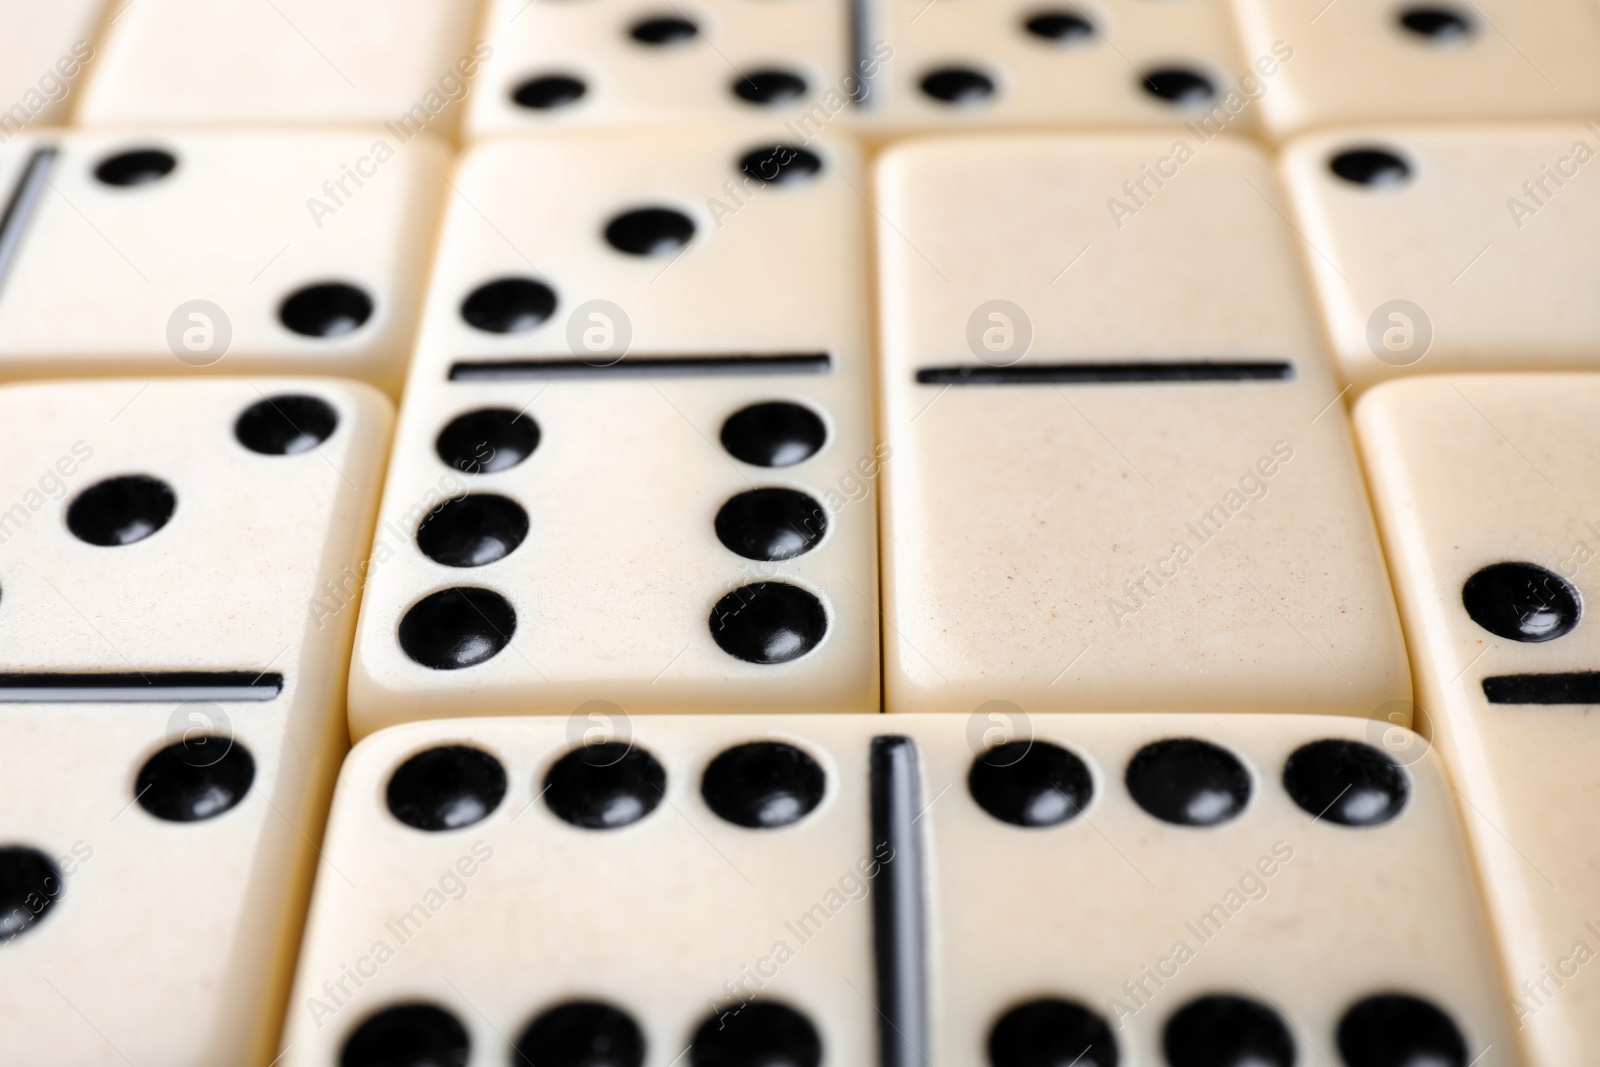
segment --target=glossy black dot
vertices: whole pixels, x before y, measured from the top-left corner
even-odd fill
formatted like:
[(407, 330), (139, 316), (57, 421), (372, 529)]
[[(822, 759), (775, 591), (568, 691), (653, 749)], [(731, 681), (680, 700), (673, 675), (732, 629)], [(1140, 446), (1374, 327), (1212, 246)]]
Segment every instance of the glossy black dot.
[(675, 254), (688, 245), (695, 232), (694, 223), (688, 216), (676, 210), (663, 208), (645, 208), (626, 212), (615, 217), (607, 225), (604, 232), (607, 243), (623, 253), (641, 256), (667, 256)]
[(461, 305), (460, 315), (467, 324), (478, 330), (502, 334), (522, 332), (538, 327), (553, 314), (557, 301), (554, 291), (543, 283), (532, 279), (511, 277), (498, 279), (482, 284), (472, 291)]
[(1386, 188), (1398, 186), (1408, 180), (1411, 169), (1404, 159), (1392, 152), (1381, 148), (1363, 147), (1340, 152), (1329, 161), (1330, 170), (1337, 176), (1346, 181), (1375, 188)]
[(1011, 1009), (996, 1022), (988, 1038), (988, 1055), (990, 1067), (1117, 1067), (1119, 1056), (1117, 1045), (1109, 1026), (1101, 1016), (1075, 1003), (1054, 999), (1041, 999)]
[(1407, 801), (1409, 786), (1405, 772), (1387, 755), (1373, 746), (1349, 740), (1329, 739), (1308, 743), (1295, 751), (1284, 764), (1283, 785), (1296, 804), (1310, 814), (1344, 826), (1365, 827), (1383, 824), (1398, 815)]
[(154, 477), (145, 475), (126, 475), (106, 479), (87, 488), (69, 506), (66, 513), (67, 526), (76, 537), (89, 544), (107, 547), (128, 545), (147, 538), (164, 527), (176, 508), (176, 495), (168, 484)]
[(629, 35), (639, 43), (656, 47), (680, 44), (696, 37), (699, 31), (695, 23), (680, 17), (653, 17), (638, 21), (629, 29)]
[(742, 827), (768, 829), (783, 827), (799, 821), (812, 811), (823, 798), (826, 784), (824, 771), (813, 758), (795, 746), (779, 742), (750, 742), (721, 752), (709, 765), (700, 783), (702, 795), (709, 807), (722, 818)]
[(943, 103), (955, 105), (970, 105), (978, 103), (994, 94), (996, 86), (991, 77), (975, 69), (962, 67), (948, 67), (934, 70), (925, 75), (920, 82), (920, 89), (926, 95)]
[(452, 419), (440, 433), (436, 441), (436, 453), (445, 464), (468, 474), (493, 473), (512, 468), (527, 458), (538, 446), (541, 435), (537, 423), (529, 415), (507, 408), (486, 408), (467, 412)]
[(40, 921), (54, 904), (63, 889), (62, 877), (54, 862), (45, 854), (34, 848), (13, 845), (0, 847), (0, 945), (5, 944)]
[(285, 300), (279, 310), (280, 321), (291, 331), (306, 336), (324, 338), (334, 338), (354, 332), (367, 322), (373, 313), (373, 303), (369, 295), (358, 287), (343, 283), (321, 283), (300, 289)]
[(470, 1040), (464, 1027), (452, 1013), (430, 1004), (410, 1003), (389, 1007), (366, 1019), (347, 1039), (340, 1055), (339, 1067), (467, 1067), (470, 1051)]
[(1399, 13), (1398, 22), (1405, 30), (1438, 44), (1452, 44), (1462, 42), (1471, 36), (1474, 31), (1473, 21), (1456, 8), (1433, 6), (1418, 6), (1404, 9)]
[(665, 772), (659, 762), (646, 751), (626, 743), (612, 741), (580, 747), (569, 752), (552, 766), (544, 781), (544, 798), (551, 811), (564, 821), (584, 829), (606, 830), (627, 826), (649, 815), (663, 798), (666, 781)]
[(1233, 995), (1218, 994), (1200, 997), (1176, 1012), (1166, 1023), (1163, 1034), (1163, 1048), (1170, 1067), (1293, 1067), (1295, 1060), (1294, 1045), (1286, 1025), (1273, 1009), (1256, 1001)]
[(1143, 747), (1129, 763), (1125, 778), (1129, 793), (1146, 812), (1166, 822), (1190, 826), (1212, 826), (1228, 821), (1241, 813), (1250, 798), (1251, 784), (1247, 770), (1230, 751), (1201, 740), (1187, 738), (1158, 741)]
[(244, 746), (228, 737), (194, 735), (161, 749), (147, 760), (136, 779), (135, 794), (141, 807), (158, 818), (174, 822), (193, 822), (209, 819), (225, 813), (242, 801), (253, 783), (255, 768), (254, 759)]
[(720, 434), (720, 440), (726, 450), (737, 459), (752, 465), (774, 468), (791, 466), (809, 458), (821, 449), (826, 439), (826, 428), (822, 419), (810, 409), (793, 403), (773, 401), (755, 404), (740, 410), (726, 420)]
[(637, 1023), (626, 1013), (608, 1004), (590, 1001), (574, 1001), (559, 1005), (542, 1013), (525, 1029), (515, 1045), (513, 1067), (640, 1067), (645, 1057), (645, 1040)]
[(712, 610), (709, 623), (714, 640), (727, 653), (739, 659), (758, 664), (776, 664), (788, 662), (807, 654), (820, 643), (827, 629), (827, 613), (817, 597), (800, 587), (780, 582), (757, 582), (740, 587), (721, 598)]
[(974, 800), (993, 817), (1016, 826), (1038, 828), (1056, 825), (1072, 819), (1089, 805), (1093, 790), (1092, 777), (1085, 763), (1074, 753), (1046, 741), (1013, 741), (988, 749), (974, 759), (968, 775), (968, 788)]
[(441, 590), (425, 597), (407, 611), (398, 628), (398, 639), (403, 651), (414, 661), (430, 669), (449, 670), (471, 667), (491, 659), (507, 646), (516, 629), (516, 614), (510, 603), (499, 594), (487, 589), (471, 587), (459, 587)]
[(508, 555), (520, 545), (528, 533), (529, 521), (526, 511), (512, 499), (495, 494), (470, 494), (447, 500), (423, 519), (418, 528), (416, 538), (419, 549), (433, 561), (452, 567), (477, 567), (498, 561)]
[(544, 75), (526, 80), (518, 85), (512, 93), (513, 102), (523, 108), (538, 110), (550, 110), (574, 104), (586, 94), (587, 89), (585, 83), (577, 78), (565, 75)]
[(821, 1041), (813, 1024), (798, 1011), (784, 1005), (768, 1001), (750, 1001), (705, 1020), (696, 1032), (690, 1047), (690, 1067), (818, 1067), (822, 1058)]
[(1577, 591), (1560, 576), (1538, 565), (1522, 562), (1507, 562), (1488, 566), (1474, 573), (1463, 586), (1463, 603), (1470, 617), (1480, 626), (1499, 637), (1520, 642), (1536, 643), (1556, 639), (1571, 631), (1579, 621), (1581, 610)]
[(826, 513), (816, 500), (802, 492), (781, 488), (761, 488), (741, 493), (728, 500), (720, 509), (714, 521), (717, 537), (725, 547), (745, 558), (764, 561), (788, 560), (808, 552), (822, 539), (827, 527)]
[(774, 106), (798, 99), (807, 92), (807, 84), (803, 78), (791, 72), (773, 69), (751, 71), (735, 80), (731, 87), (735, 95), (748, 102), (759, 105)]
[(168, 152), (157, 149), (140, 149), (117, 154), (101, 162), (94, 171), (96, 179), (102, 183), (114, 186), (126, 187), (144, 185), (158, 181), (172, 173), (178, 164), (176, 158)]
[(1095, 34), (1094, 24), (1082, 13), (1072, 10), (1052, 10), (1033, 12), (1024, 22), (1025, 29), (1032, 35), (1065, 44), (1083, 42)]
[(1168, 102), (1180, 105), (1192, 105), (1202, 103), (1212, 98), (1216, 91), (1210, 79), (1195, 71), (1180, 66), (1149, 71), (1143, 77), (1141, 83), (1145, 91), (1151, 95)]
[(237, 440), (249, 450), (266, 455), (293, 455), (311, 450), (329, 438), (338, 426), (338, 417), (334, 408), (321, 398), (305, 395), (283, 395), (263, 399), (253, 404), (243, 412), (236, 422), (234, 430)]
[(508, 781), (503, 767), (496, 758), (479, 749), (460, 744), (429, 749), (409, 758), (392, 775), (386, 788), (386, 802), (391, 814), (407, 825), (423, 831), (441, 831), (463, 828), (481, 821), (496, 809), (505, 795)]
[(763, 184), (788, 185), (801, 184), (820, 173), (823, 165), (821, 159), (814, 153), (806, 149), (779, 144), (751, 151), (744, 155), (740, 161), (739, 170)]
[(1337, 1042), (1343, 1060), (1354, 1067), (1465, 1067), (1468, 1061), (1465, 1039), (1447, 1013), (1427, 1001), (1410, 995), (1390, 993), (1370, 996), (1353, 1005), (1342, 1017), (1337, 1030)]

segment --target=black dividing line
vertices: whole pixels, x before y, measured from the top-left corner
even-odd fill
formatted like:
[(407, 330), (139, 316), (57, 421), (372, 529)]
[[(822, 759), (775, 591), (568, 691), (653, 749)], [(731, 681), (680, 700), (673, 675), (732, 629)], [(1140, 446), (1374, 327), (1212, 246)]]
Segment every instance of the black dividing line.
[(720, 356), (629, 356), (609, 364), (598, 364), (575, 359), (557, 360), (467, 360), (453, 362), (449, 372), (450, 381), (493, 381), (564, 378), (639, 378), (811, 374), (825, 374), (831, 370), (831, 357), (824, 353), (780, 353), (767, 355), (739, 354)]
[(1483, 692), (1491, 704), (1551, 705), (1571, 705), (1600, 704), (1600, 672), (1575, 672), (1571, 673), (1535, 673), (1485, 677), (1482, 682)]
[(283, 674), (242, 671), (212, 672), (74, 673), (0, 673), (0, 703), (158, 703), (192, 701), (235, 702), (272, 700), (282, 692)]
[(916, 821), (920, 813), (920, 788), (917, 752), (914, 742), (906, 736), (881, 736), (872, 739), (870, 766), (874, 855), (880, 865), (873, 882), (874, 933), (880, 1036), (880, 1067), (924, 1067), (927, 1037), (922, 845)]
[(1000, 367), (961, 365), (924, 368), (916, 373), (917, 384), (936, 385), (1112, 384), (1271, 380), (1288, 380), (1294, 377), (1293, 364), (1281, 361), (1176, 361), (1172, 362), (1031, 364)]
[(21, 173), (0, 219), (0, 286), (8, 277), (21, 245), (22, 239), (37, 208), (51, 168), (58, 154), (58, 149), (52, 146), (39, 148), (32, 153)]
[(867, 72), (872, 68), (873, 58), (869, 51), (869, 42), (871, 26), (869, 0), (850, 0), (850, 50), (854, 65), (850, 74), (855, 79), (856, 87), (849, 95), (854, 107), (864, 107), (868, 104), (871, 93), (871, 81)]

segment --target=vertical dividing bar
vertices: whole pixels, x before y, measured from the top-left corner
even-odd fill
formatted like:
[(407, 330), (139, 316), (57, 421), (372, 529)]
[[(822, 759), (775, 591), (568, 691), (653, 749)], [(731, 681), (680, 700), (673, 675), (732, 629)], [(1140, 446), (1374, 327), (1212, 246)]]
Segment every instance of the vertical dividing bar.
[(871, 89), (870, 79), (867, 73), (872, 64), (870, 33), (871, 27), (870, 0), (850, 0), (850, 52), (853, 66), (850, 73), (856, 80), (856, 88), (849, 94), (853, 106), (862, 107), (868, 105)]
[(920, 813), (920, 783), (916, 746), (908, 736), (882, 736), (872, 739), (870, 764), (873, 844), (880, 865), (872, 886), (880, 1039), (880, 1067), (924, 1067), (928, 1062), (924, 1052), (927, 1042), (923, 850), (916, 821)]
[(50, 170), (58, 153), (56, 147), (44, 147), (35, 150), (22, 170), (0, 220), (0, 287), (2, 287), (12, 268), (28, 225), (36, 210)]

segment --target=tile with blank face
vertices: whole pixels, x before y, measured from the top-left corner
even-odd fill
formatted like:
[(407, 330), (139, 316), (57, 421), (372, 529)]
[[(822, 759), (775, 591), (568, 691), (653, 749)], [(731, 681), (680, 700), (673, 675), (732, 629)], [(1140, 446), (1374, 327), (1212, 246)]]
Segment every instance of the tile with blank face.
[(1485, 375), (1420, 378), (1378, 386), (1358, 402), (1354, 413), (1416, 668), (1419, 713), (1457, 782), (1461, 814), (1475, 851), (1507, 968), (1509, 1001), (1535, 1065), (1581, 1062), (1600, 1038), (1600, 981), (1590, 969), (1597, 938), (1593, 902), (1600, 889), (1600, 858), (1587, 828), (1600, 793), (1595, 767), (1600, 741), (1595, 725), (1600, 632), (1586, 610), (1596, 596), (1595, 500), (1600, 491), (1590, 457), (1598, 444), (1591, 414), (1600, 396), (1600, 379), (1586, 375)]
[(0, 414), (8, 426), (0, 518), (0, 713), (7, 739), (0, 756), (0, 880), (4, 888), (0, 988), (9, 1012), (0, 1045), (6, 1063), (263, 1065), (271, 1061), (328, 792), (346, 744), (343, 698), (355, 607), (357, 561), (368, 542), (391, 416), (387, 402), (370, 387), (323, 378), (268, 382), (131, 380), (11, 386), (0, 390)]
[[(1146, 0), (1109, 0), (1091, 5), (1057, 4), (1010, 0), (999, 3), (882, 0), (863, 4), (869, 30), (857, 47), (870, 63), (865, 105), (847, 113), (860, 128), (882, 137), (912, 131), (1029, 126), (1182, 127), (1190, 122), (1207, 137), (1224, 129), (1243, 133), (1256, 128), (1253, 101), (1272, 81), (1249, 69), (1258, 56), (1239, 57), (1227, 5), (1210, 0), (1151, 3)], [(1270, 46), (1262, 51), (1262, 71), (1276, 71), (1277, 61)], [(800, 119), (799, 126), (822, 122), (822, 115)]]
[(6, 216), (4, 274), (0, 287), (0, 377), (322, 373), (358, 377), (396, 393), (403, 379), (447, 156), (443, 144), (426, 135), (406, 142), (379, 132), (160, 132), (142, 130), (31, 134), (10, 140), (0, 151), (0, 189), (16, 209)]
[[(605, 1048), (621, 1063), (658, 1067), (733, 1063), (1148, 1064), (1265, 1063), (1517, 1063), (1480, 900), (1439, 760), (1406, 730), (1339, 717), (1259, 715), (1017, 715), (973, 721), (958, 716), (649, 716), (590, 737), (587, 722), (548, 716), (407, 723), (364, 739), (342, 771), (285, 1033), (286, 1064), (379, 1065), (385, 1047), (426, 1047), (442, 1060), (545, 1062), (564, 1048)], [(1402, 743), (1379, 750), (1385, 727)]]
[(1600, 149), (1600, 130), (1574, 122), (1514, 125), (1349, 127), (1302, 136), (1289, 144), (1280, 163), (1302, 233), (1304, 258), (1317, 284), (1327, 328), (1341, 374), (1360, 389), (1395, 376), (1420, 373), (1588, 369), (1600, 364), (1600, 309), (1588, 296), (1600, 283), (1600, 257), (1590, 236), (1600, 233), (1600, 199), (1586, 173)]
[(689, 4), (640, 0), (532, 0), (493, 0), (486, 16), (488, 40), (495, 52), (469, 106), (468, 133), (475, 137), (498, 132), (684, 123), (769, 121), (774, 127), (819, 108), (831, 117), (841, 114), (854, 87), (844, 81), (851, 70), (847, 6), (818, 0), (701, 0)]
[(866, 343), (859, 160), (848, 144), (814, 142), (763, 185), (741, 171), (771, 157), (772, 133), (665, 132), (493, 142), (472, 150), (458, 170), (381, 513), (352, 680), (352, 733), (407, 719), (469, 714), (567, 713), (591, 700), (610, 701), (627, 712), (733, 709), (757, 700), (775, 708), (862, 711), (878, 708), (875, 480), (883, 460), (874, 439)]
[(1257, 149), (1219, 137), (1178, 162), (1165, 135), (957, 138), (890, 149), (879, 162), (884, 429), (892, 455), (885, 468), (885, 666), (888, 709), (962, 711), (1002, 698), (1033, 712), (1070, 709), (1311, 711), (1366, 716), (1410, 691), (1398, 622), (1335, 383), (1329, 371), (1268, 163)]
[(1600, 104), (1600, 76), (1592, 59), (1600, 50), (1600, 13), (1589, 0), (1557, 0), (1532, 6), (1509, 0), (1341, 0), (1321, 8), (1291, 0), (1232, 0), (1245, 52), (1254, 55), (1285, 41), (1295, 54), (1261, 104), (1263, 126), (1276, 139), (1317, 126), (1344, 123), (1443, 120), (1541, 119), (1592, 115)]
[(102, 57), (76, 117), (82, 125), (355, 126), (408, 122), (448, 139), (455, 130), (459, 107), (489, 50), (473, 36), (478, 4), (451, 0), (413, 0), (399, 5), (376, 0), (348, 0), (334, 5), (305, 0), (163, 0), (159, 3), (120, 4), (101, 45)]

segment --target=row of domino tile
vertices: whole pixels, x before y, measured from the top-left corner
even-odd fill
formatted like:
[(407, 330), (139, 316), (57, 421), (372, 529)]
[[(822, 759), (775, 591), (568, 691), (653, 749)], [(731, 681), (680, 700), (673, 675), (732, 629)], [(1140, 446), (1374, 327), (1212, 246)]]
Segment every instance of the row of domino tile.
[(158, 0), (129, 4), (93, 0), (9, 1), (0, 7), (14, 31), (0, 55), (0, 131), (71, 116), (80, 125), (378, 125), (476, 137), (515, 131), (733, 121), (759, 114), (810, 131), (836, 123), (878, 138), (912, 131), (1004, 126), (1181, 127), (1285, 136), (1328, 124), (1371, 121), (1587, 118), (1600, 110), (1600, 8), (1591, 0), (1408, 0), (1350, 0), (1314, 5), (1292, 0), (1014, 0), (992, 5), (958, 0), (703, 0), (687, 5), (626, 0), (415, 0), (403, 5), (367, 0), (322, 5), (311, 0)]
[[(1119, 228), (1099, 192), (1166, 144), (1160, 136), (1039, 136), (918, 142), (886, 153), (867, 187), (848, 143), (814, 142), (717, 227), (659, 188), (704, 189), (780, 156), (731, 134), (671, 134), (486, 145), (461, 168), (392, 450), (387, 402), (370, 387), (324, 379), (172, 377), (6, 387), (8, 448), (0, 568), (6, 755), (6, 1062), (384, 1063), (397, 1047), (489, 1064), (558, 1002), (604, 1000), (647, 1037), (648, 1063), (809, 1062), (805, 1027), (791, 1050), (686, 1048), (705, 1019), (737, 1015), (744, 963), (770, 982), (763, 932), (793, 920), (881, 842), (862, 767), (873, 736), (910, 737), (927, 814), (902, 877), (925, 902), (922, 959), (887, 967), (853, 911), (838, 942), (758, 990), (799, 1013), (831, 1057), (865, 1046), (877, 1015), (819, 1000), (805, 982), (842, 980), (902, 1023), (918, 1012), (884, 993), (919, 975), (928, 1055), (946, 1063), (1005, 1062), (1003, 1021), (1024, 996), (1076, 1006), (1115, 1030), (1119, 1062), (1187, 1064), (1174, 1046), (1380, 1065), (1420, 1050), (1445, 1063), (1579, 1063), (1596, 1025), (1586, 973), (1597, 854), (1583, 842), (1593, 797), (1594, 640), (1580, 621), (1589, 575), (1593, 379), (1583, 375), (1426, 376), (1376, 387), (1357, 404), (1364, 481), (1268, 159), (1246, 143), (1217, 139)], [(757, 773), (795, 820), (756, 830), (719, 812), (705, 785), (718, 752), (778, 740), (821, 771), (803, 787)], [(276, 1040), (307, 882), (343, 741), (346, 662), (351, 734), (372, 737), (345, 763), (284, 1044)], [(1250, 934), (1179, 963), (1160, 925), (1218, 904)], [(1239, 877), (1304, 832), (1316, 877), (1258, 903)], [(1139, 795), (1132, 768), (1150, 742), (1201, 753), (1164, 804)], [(1056, 833), (1110, 846), (1046, 878), (1036, 856), (950, 866)], [(1081, 883), (1030, 936), (1031, 903), (984, 905), (1012, 861), (1034, 886)], [(1004, 933), (1024, 968), (962, 993), (972, 962), (947, 951)], [(862, 186), (878, 204), (879, 364), (867, 343)], [(878, 709), (879, 556), (886, 706), (949, 716), (776, 718), (771, 712)], [(1093, 931), (1125, 940), (1104, 974), (1065, 964), (1059, 953)], [(600, 351), (555, 335), (556, 309), (595, 302)], [(1349, 757), (1301, 789), (1290, 755), (1330, 739)], [(992, 785), (1021, 819), (995, 814), (973, 767), (1037, 768), (1044, 778)], [(463, 746), (484, 756), (446, 762), (407, 797), (410, 758)], [(633, 947), (664, 969), (604, 980), (598, 966)], [(780, 508), (728, 506), (774, 488), (809, 499), (797, 522)], [(597, 902), (574, 912), (516, 906), (530, 889)], [(1045, 1008), (1045, 1033), (1102, 1033), (1081, 1014)], [(1124, 863), (1149, 888), (1193, 887), (1130, 905)], [(1200, 855), (1231, 873), (1214, 888), (1179, 861)], [(874, 895), (874, 929), (919, 926)], [(1183, 1011), (1208, 991), (1250, 1002), (1209, 1002), (1188, 1038)], [(783, 847), (788, 831), (826, 843), (814, 862)], [(81, 167), (163, 168), (102, 150)], [(753, 895), (701, 907), (690, 885)], [(650, 835), (677, 818), (693, 855)], [(182, 163), (118, 195), (157, 194)], [(1444, 759), (1409, 731), (1414, 677), (1419, 721)], [(643, 712), (712, 710), (731, 716), (657, 720)], [(873, 379), (882, 393), (882, 441), (871, 428)], [(569, 849), (572, 883), (541, 859)], [(1360, 938), (1323, 921), (1346, 906)], [(575, 752), (577, 785), (554, 773)], [(1031, 757), (993, 755), (1008, 737)]]

